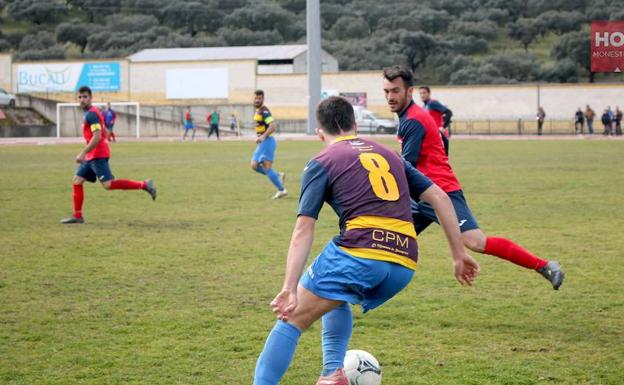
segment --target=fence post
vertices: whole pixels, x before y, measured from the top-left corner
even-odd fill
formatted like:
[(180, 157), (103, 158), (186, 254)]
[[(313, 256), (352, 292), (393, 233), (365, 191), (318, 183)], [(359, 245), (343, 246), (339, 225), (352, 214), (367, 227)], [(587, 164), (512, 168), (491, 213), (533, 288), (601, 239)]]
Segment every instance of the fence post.
[(518, 135), (522, 135), (522, 119), (518, 119), (517, 124)]

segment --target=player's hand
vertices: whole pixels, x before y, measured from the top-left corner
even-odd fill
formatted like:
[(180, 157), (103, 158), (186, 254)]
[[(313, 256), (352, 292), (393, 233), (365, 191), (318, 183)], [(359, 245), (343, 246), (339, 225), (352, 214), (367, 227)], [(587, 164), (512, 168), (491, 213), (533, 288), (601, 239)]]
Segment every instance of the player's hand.
[(288, 321), (288, 317), (297, 305), (297, 296), (296, 291), (282, 290), (273, 300), (270, 304), (272, 311), (276, 314), (277, 318), (283, 321)]
[(262, 143), (265, 139), (265, 136), (263, 135), (259, 136), (256, 139), (256, 143), (258, 144)]
[(477, 261), (471, 256), (464, 252), (462, 254), (454, 258), (454, 273), (455, 277), (459, 283), (463, 285), (467, 285), (471, 286), (476, 278), (480, 271), (480, 267)]
[(86, 155), (82, 152), (78, 154), (75, 159), (76, 163), (83, 163), (85, 160)]

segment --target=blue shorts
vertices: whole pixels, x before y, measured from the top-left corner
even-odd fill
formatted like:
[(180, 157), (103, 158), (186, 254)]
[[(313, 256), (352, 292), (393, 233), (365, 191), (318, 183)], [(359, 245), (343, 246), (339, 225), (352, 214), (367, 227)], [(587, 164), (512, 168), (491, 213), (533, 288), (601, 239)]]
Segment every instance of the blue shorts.
[(194, 124), (191, 122), (185, 122), (184, 125), (185, 131), (189, 131), (188, 130), (194, 129)]
[(114, 124), (106, 124), (106, 127), (108, 131), (112, 132), (114, 127)]
[[(460, 230), (462, 233), (471, 230), (478, 229), (479, 226), (470, 209), (464, 197), (462, 190), (447, 193), (453, 205), (459, 221)], [(432, 206), (424, 202), (418, 202), (412, 201), (412, 215), (416, 232), (418, 234), (425, 230), (432, 222), (439, 223), (438, 219)]]
[(301, 277), (300, 284), (308, 290), (320, 297), (333, 300), (343, 301), (353, 304), (360, 304), (365, 312), (381, 305), (390, 299), (407, 286), (413, 276), (414, 271), (401, 265), (389, 262), (355, 257), (341, 249), (334, 241), (330, 241)]
[(258, 163), (262, 163), (266, 160), (267, 161), (273, 162), (276, 148), (276, 139), (272, 136), (270, 136), (262, 142), (257, 145), (256, 149), (253, 154), (252, 160)]
[(93, 183), (97, 180), (103, 183), (115, 179), (109, 167), (108, 158), (97, 158), (87, 161), (86, 161), (79, 165), (76, 172), (76, 175), (83, 178), (88, 181)]

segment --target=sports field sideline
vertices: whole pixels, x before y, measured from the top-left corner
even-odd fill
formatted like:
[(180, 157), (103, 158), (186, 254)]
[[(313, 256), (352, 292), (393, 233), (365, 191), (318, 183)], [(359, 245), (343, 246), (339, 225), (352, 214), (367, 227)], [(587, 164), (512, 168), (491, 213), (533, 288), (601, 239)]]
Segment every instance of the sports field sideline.
[[(59, 145), (34, 146), (54, 140), (15, 141), (21, 145), (0, 147), (0, 384), (250, 384), (256, 359), (274, 319), (267, 305), (281, 286), (285, 256), (295, 216), (301, 172), (307, 160), (323, 147), (315, 140), (288, 140), (282, 135), (275, 167), (285, 171), (290, 197), (272, 202), (272, 185), (249, 169), (249, 159), (255, 146), (251, 139), (178, 143), (178, 138), (127, 140), (112, 145), (112, 166), (117, 177), (153, 178), (160, 192), (155, 203), (143, 192), (106, 192), (98, 185), (85, 185), (85, 226), (63, 227), (57, 221), (71, 213), (71, 179), (83, 140), (63, 139)], [(488, 234), (512, 237), (544, 257), (560, 260), (566, 271), (566, 282), (555, 292), (542, 277), (487, 256), (476, 255), (483, 270), (474, 288), (461, 288), (455, 281), (441, 230), (434, 225), (419, 237), (421, 257), (415, 278), (406, 291), (382, 308), (363, 315), (357, 310), (351, 347), (370, 351), (381, 361), (385, 384), (622, 384), (624, 369), (624, 296), (621, 283), (624, 217), (624, 153), (620, 139), (596, 137), (580, 141), (573, 137), (518, 141), (516, 137), (492, 137), (451, 141), (451, 161), (481, 226)], [(317, 378), (321, 360), (318, 325), (304, 335), (284, 384), (312, 384)], [(320, 216), (313, 255), (336, 233), (336, 216), (326, 207)], [(389, 135), (381, 140), (398, 150), (397, 142)]]

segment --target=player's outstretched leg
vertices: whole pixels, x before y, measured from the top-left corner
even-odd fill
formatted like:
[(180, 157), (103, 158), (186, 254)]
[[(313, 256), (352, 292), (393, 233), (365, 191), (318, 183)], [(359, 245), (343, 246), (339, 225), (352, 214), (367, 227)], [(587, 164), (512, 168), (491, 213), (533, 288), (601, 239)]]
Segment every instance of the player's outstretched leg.
[(540, 258), (509, 239), (498, 237), (488, 237), (479, 229), (465, 231), (462, 235), (465, 246), (476, 252), (492, 255), (509, 261), (517, 265), (536, 271), (546, 278), (552, 285), (556, 291), (563, 283), (564, 273), (557, 262), (545, 260)]
[(138, 181), (123, 179), (113, 179), (113, 180), (103, 183), (103, 185), (106, 189), (113, 190), (145, 190), (155, 201), (157, 194), (156, 189), (151, 179), (148, 179), (144, 181)]

